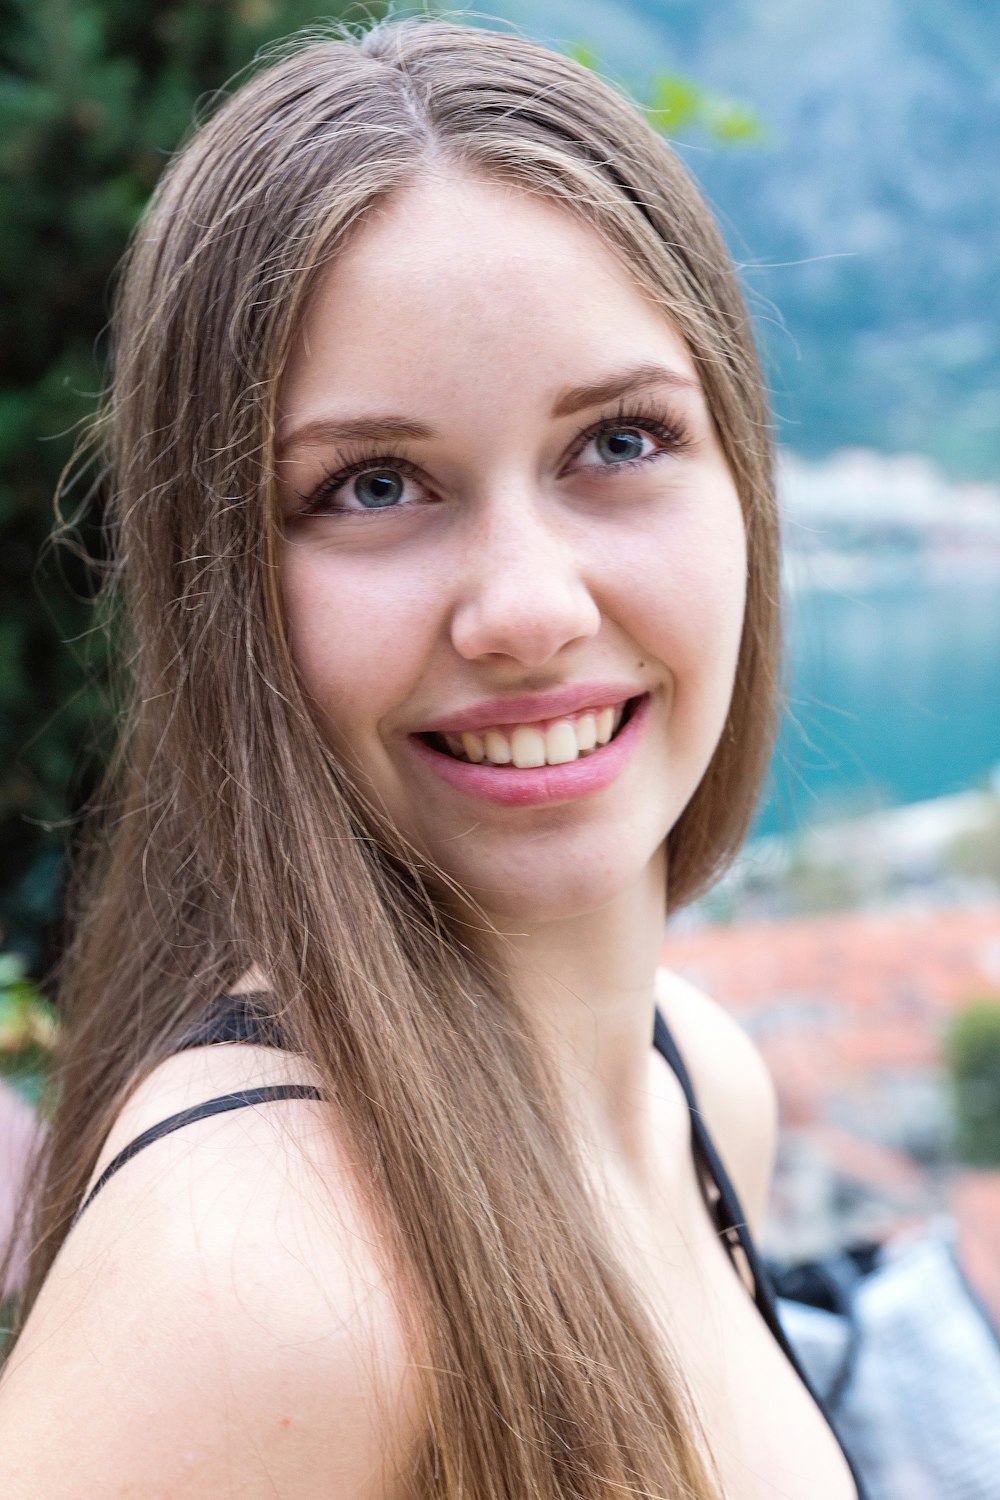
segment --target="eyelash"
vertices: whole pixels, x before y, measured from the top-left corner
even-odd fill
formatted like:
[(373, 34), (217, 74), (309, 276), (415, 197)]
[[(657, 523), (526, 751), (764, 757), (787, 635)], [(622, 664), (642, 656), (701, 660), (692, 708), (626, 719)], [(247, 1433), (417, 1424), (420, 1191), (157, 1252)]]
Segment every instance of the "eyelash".
[[(664, 406), (654, 401), (639, 403), (622, 400), (614, 415), (601, 418), (579, 435), (571, 457), (575, 457), (595, 438), (608, 430), (615, 431), (628, 427), (640, 429), (665, 445), (653, 453), (611, 464), (600, 466), (611, 471), (630, 470), (660, 458), (666, 453), (678, 456), (693, 447), (693, 440), (686, 426)], [(310, 495), (298, 495), (303, 504), (298, 514), (307, 516), (319, 513), (320, 507), (350, 479), (368, 470), (391, 469), (410, 478), (419, 479), (419, 470), (409, 460), (397, 454), (380, 452), (372, 445), (345, 446), (346, 463), (336, 471), (326, 476)], [(326, 513), (333, 516), (376, 514), (409, 506), (393, 506), (367, 511), (361, 509), (334, 508)]]

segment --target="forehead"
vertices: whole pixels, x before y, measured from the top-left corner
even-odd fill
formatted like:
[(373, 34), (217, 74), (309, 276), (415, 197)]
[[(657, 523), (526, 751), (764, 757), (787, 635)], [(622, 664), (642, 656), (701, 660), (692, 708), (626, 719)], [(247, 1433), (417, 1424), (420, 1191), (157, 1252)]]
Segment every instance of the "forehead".
[(306, 304), (296, 344), (282, 382), (281, 407), (286, 423), (316, 414), (340, 394), (412, 402), (431, 408), (464, 397), (543, 399), (553, 391), (629, 361), (666, 361), (681, 374), (697, 377), (688, 348), (664, 312), (629, 273), (598, 232), (565, 209), (514, 186), (452, 172), (421, 176), (372, 212), (341, 253), (321, 271)]

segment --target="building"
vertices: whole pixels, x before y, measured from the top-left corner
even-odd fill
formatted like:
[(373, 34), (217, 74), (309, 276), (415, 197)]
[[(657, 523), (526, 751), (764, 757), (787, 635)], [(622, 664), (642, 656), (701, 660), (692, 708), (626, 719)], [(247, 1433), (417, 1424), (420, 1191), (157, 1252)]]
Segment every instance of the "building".
[(782, 1132), (763, 1249), (776, 1255), (805, 1259), (856, 1239), (879, 1238), (946, 1212), (956, 1221), (965, 1272), (1000, 1327), (1000, 1171), (971, 1171), (952, 1160), (950, 1095), (942, 1044), (950, 1019), (972, 999), (1000, 994), (1000, 905), (970, 909), (852, 913), (672, 932), (669, 928), (662, 961), (723, 1002), (760, 1048), (776, 1081)]

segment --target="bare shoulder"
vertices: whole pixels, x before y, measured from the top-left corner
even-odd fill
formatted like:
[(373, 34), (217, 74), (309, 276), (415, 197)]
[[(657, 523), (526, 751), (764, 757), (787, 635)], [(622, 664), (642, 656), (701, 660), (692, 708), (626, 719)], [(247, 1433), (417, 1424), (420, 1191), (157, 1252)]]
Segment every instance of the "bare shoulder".
[[(338, 1496), (378, 1500), (395, 1493), (393, 1475), (403, 1471), (418, 1429), (420, 1394), (404, 1330), (400, 1295), (356, 1166), (338, 1133), (332, 1109), (320, 1100), (294, 1099), (243, 1108), (187, 1124), (140, 1151), (108, 1181), (68, 1236), (0, 1382), (0, 1451), (6, 1500), (41, 1500), (70, 1493), (79, 1500), (182, 1494), (194, 1500), (228, 1494), (293, 1500)], [(140, 1132), (194, 1103), (260, 1083), (315, 1082), (304, 1060), (255, 1046), (215, 1046), (171, 1057), (135, 1092), (115, 1125), (97, 1171)]]
[(701, 1111), (746, 1212), (753, 1233), (761, 1229), (773, 1173), (778, 1131), (778, 1099), (773, 1079), (760, 1052), (748, 1034), (721, 1004), (681, 975), (662, 967), (657, 973), (657, 1000), (689, 1071)]

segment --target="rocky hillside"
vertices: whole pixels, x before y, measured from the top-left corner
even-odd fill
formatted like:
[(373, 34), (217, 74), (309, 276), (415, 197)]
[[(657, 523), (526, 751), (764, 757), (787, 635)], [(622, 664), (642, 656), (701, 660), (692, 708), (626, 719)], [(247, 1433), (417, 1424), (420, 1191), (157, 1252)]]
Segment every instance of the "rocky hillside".
[(1000, 6), (969, 0), (643, 0), (500, 0), (490, 11), (557, 45), (585, 41), (599, 54), (603, 71), (639, 92), (650, 72), (674, 69), (752, 106), (768, 133), (765, 146), (723, 147), (694, 136), (680, 150), (722, 218), (769, 351), (770, 372), (783, 442), (814, 458), (844, 445), (926, 453), (955, 478), (1000, 478)]

